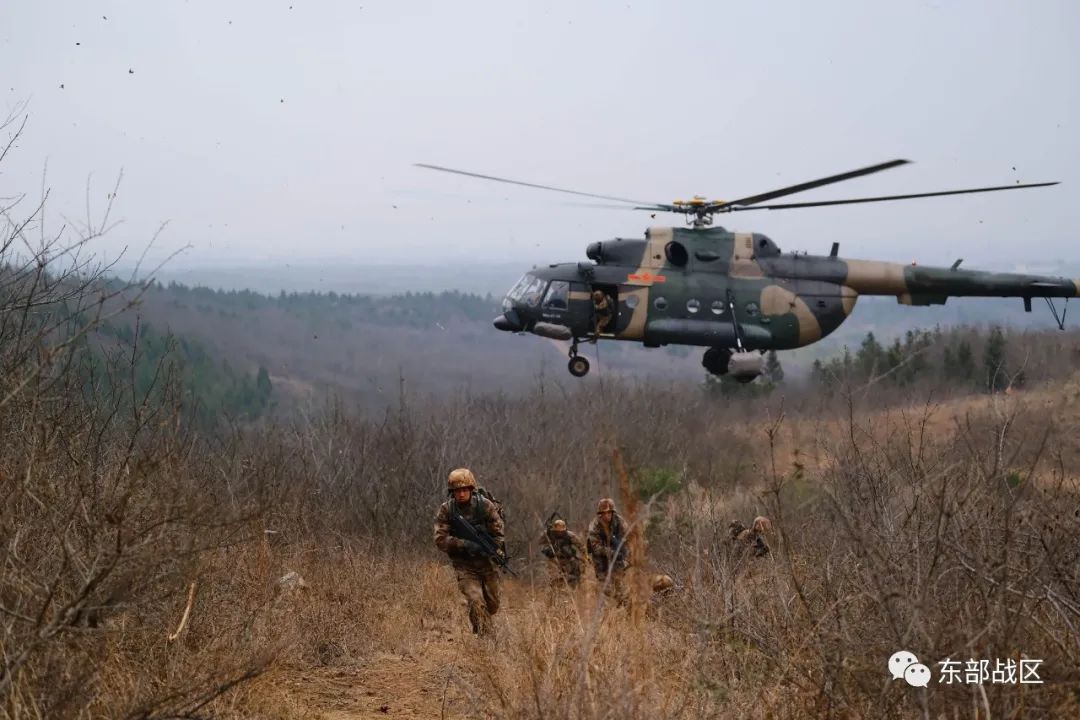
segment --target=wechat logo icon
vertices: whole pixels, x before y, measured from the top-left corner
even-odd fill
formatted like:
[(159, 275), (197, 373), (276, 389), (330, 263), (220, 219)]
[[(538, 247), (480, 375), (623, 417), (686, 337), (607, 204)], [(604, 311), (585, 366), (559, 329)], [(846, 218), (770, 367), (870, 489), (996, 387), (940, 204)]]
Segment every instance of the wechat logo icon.
[(909, 685), (916, 687), (925, 687), (929, 684), (931, 677), (930, 670), (926, 665), (919, 663), (918, 658), (912, 653), (908, 651), (897, 651), (890, 658), (888, 662), (888, 670), (894, 680), (903, 678)]

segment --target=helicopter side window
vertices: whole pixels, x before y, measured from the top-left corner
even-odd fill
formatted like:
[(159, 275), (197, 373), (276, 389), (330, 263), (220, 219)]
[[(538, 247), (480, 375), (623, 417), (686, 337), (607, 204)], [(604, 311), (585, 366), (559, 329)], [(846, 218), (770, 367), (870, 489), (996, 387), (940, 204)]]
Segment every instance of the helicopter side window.
[(563, 281), (553, 281), (550, 286), (544, 298), (543, 305), (543, 309), (566, 310), (568, 306), (569, 286), (569, 282)]

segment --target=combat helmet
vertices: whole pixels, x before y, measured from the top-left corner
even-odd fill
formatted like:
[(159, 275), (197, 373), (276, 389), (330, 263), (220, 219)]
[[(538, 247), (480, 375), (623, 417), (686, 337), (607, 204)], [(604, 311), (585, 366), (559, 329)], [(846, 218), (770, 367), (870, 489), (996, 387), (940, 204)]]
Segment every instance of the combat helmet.
[(452, 493), (454, 490), (466, 488), (476, 491), (476, 481), (472, 472), (466, 468), (460, 468), (454, 470), (449, 473), (447, 485), (448, 493)]
[(669, 575), (663, 574), (656, 574), (651, 579), (651, 585), (653, 593), (660, 593), (672, 589), (675, 585), (674, 581)]
[(561, 519), (556, 519), (551, 525), (550, 530), (557, 532), (562, 532), (566, 531), (567, 527), (565, 520)]
[(616, 512), (615, 502), (609, 498), (603, 498), (598, 502), (597, 511), (597, 515), (606, 511)]

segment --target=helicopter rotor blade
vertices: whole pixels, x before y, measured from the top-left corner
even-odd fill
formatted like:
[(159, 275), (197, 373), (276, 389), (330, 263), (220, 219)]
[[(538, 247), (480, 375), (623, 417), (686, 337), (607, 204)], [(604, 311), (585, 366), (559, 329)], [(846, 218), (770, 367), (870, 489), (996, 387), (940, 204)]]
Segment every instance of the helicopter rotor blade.
[(734, 206), (747, 206), (831, 184), (871, 174), (909, 163), (909, 160), (898, 159), (887, 162), (783, 188), (722, 203), (716, 210), (723, 211)]
[(612, 203), (568, 201), (560, 204), (568, 206), (595, 209), (628, 210), (646, 210), (654, 212), (661, 211), (675, 211), (673, 207), (669, 206), (632, 206), (616, 204)]
[(959, 190), (873, 197), (812, 202), (734, 207), (724, 207), (719, 210), (722, 212), (729, 212), (749, 210), (773, 210), (812, 207), (876, 202), (929, 197), (967, 194), (1050, 186), (1060, 184), (1056, 182), (1047, 182), (1043, 183), (1021, 184)]
[(476, 173), (423, 163), (417, 163), (413, 166), (439, 171), (521, 186), (558, 192), (599, 199), (639, 205), (653, 205), (649, 202), (590, 193), (509, 179)]

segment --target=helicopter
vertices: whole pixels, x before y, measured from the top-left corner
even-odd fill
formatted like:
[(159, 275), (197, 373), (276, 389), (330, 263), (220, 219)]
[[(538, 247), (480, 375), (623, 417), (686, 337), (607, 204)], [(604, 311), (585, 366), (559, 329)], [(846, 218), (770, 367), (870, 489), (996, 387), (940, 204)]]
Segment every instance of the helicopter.
[[(712, 224), (715, 215), (752, 210), (776, 210), (877, 202), (1053, 186), (1057, 181), (908, 194), (807, 202), (769, 203), (779, 198), (909, 164), (909, 160), (899, 159), (725, 202), (699, 196), (670, 203), (654, 203), (572, 190), (426, 164), (417, 167), (493, 181), (582, 196), (644, 211), (684, 214), (687, 227), (649, 227), (643, 239), (618, 238), (590, 243), (585, 252), (588, 262), (558, 263), (526, 272), (501, 301), (503, 313), (492, 322), (499, 330), (570, 341), (568, 369), (574, 377), (585, 377), (591, 366), (578, 349), (580, 341), (615, 340), (639, 342), (649, 349), (673, 344), (705, 347), (701, 365), (710, 373), (749, 383), (762, 373), (764, 352), (799, 348), (817, 342), (837, 329), (851, 314), (859, 296), (895, 296), (900, 304), (916, 306), (943, 305), (949, 297), (1020, 297), (1028, 313), (1033, 298), (1044, 298), (1059, 327), (1063, 329), (1068, 298), (1080, 295), (1080, 281), (1057, 277), (960, 269), (961, 258), (947, 268), (841, 258), (835, 241), (828, 256), (783, 251), (767, 235), (754, 232), (734, 232)], [(1059, 315), (1054, 298), (1065, 298), (1066, 306)]]

